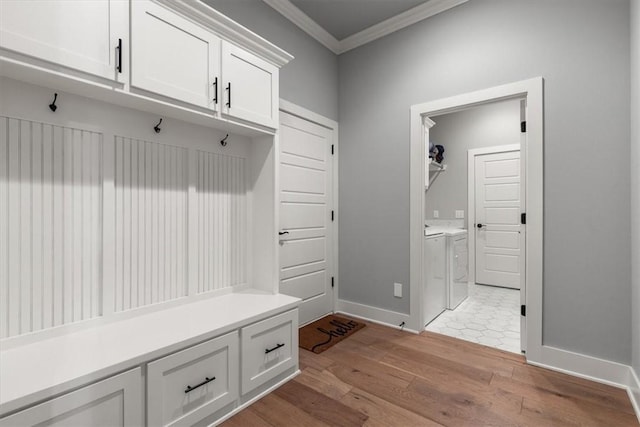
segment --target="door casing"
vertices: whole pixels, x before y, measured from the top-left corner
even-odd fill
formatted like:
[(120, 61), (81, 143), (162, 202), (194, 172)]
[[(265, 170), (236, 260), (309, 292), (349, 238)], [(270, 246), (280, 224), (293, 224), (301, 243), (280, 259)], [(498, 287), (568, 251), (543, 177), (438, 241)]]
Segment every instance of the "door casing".
[(422, 265), (423, 253), (424, 205), (425, 195), (424, 188), (425, 170), (424, 166), (425, 148), (425, 138), (428, 138), (428, 128), (424, 124), (424, 117), (434, 117), (475, 106), (508, 99), (526, 99), (527, 138), (524, 151), (527, 177), (525, 202), (527, 207), (526, 276), (527, 315), (525, 319), (526, 325), (526, 359), (531, 363), (543, 363), (542, 331), (543, 237), (543, 81), (542, 76), (530, 79), (506, 84), (411, 106), (410, 111), (410, 265), (410, 292), (411, 298), (408, 328), (419, 331), (423, 329), (420, 324), (422, 317), (421, 309), (423, 276)]

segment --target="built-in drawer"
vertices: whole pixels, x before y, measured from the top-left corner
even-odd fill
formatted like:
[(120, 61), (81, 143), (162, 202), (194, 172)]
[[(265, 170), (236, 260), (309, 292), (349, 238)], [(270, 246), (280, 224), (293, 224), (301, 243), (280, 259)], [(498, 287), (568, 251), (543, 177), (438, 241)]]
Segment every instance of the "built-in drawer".
[(239, 352), (238, 333), (236, 331), (186, 349), (148, 364), (147, 395), (148, 399), (147, 414), (147, 423), (151, 426), (191, 425), (225, 406), (238, 398), (238, 383), (239, 373), (238, 368)]
[(141, 425), (143, 416), (142, 403), (142, 377), (140, 368), (136, 368), (95, 383), (29, 408), (7, 417), (0, 419), (0, 427), (33, 426), (91, 426), (136, 427)]
[(298, 360), (298, 315), (296, 309), (270, 318), (242, 328), (241, 333), (242, 357), (242, 393), (245, 394), (291, 368), (297, 366)]

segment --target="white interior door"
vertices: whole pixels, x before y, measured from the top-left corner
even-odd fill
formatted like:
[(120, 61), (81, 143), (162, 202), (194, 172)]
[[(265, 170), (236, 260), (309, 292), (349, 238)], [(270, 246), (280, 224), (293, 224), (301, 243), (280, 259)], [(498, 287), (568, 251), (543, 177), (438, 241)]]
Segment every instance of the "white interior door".
[(280, 119), (280, 292), (303, 299), (299, 312), (299, 319), (301, 325), (333, 311), (332, 274), (332, 157), (331, 153), (332, 131), (316, 124), (281, 111)]
[(521, 203), (520, 149), (512, 151), (479, 155), (475, 156), (475, 277), (476, 283), (520, 289), (524, 237), (520, 223)]

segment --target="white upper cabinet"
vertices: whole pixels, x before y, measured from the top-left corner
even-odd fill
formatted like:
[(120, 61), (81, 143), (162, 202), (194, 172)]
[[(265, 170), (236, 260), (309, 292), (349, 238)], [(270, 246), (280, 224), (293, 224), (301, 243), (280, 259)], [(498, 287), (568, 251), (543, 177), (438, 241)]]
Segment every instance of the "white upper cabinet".
[(132, 57), (131, 86), (209, 109), (217, 110), (219, 96), (219, 74), (220, 38), (203, 28), (177, 15), (159, 4), (148, 1), (137, 0), (132, 2)]
[(129, 1), (123, 0), (62, 1), (39, 0), (0, 0), (0, 47), (44, 60), (54, 64), (70, 68), (115, 81), (120, 81), (122, 77), (122, 69), (123, 45), (127, 42), (129, 27), (128, 11)]
[(230, 43), (223, 41), (222, 54), (223, 104), (223, 113), (227, 115), (273, 128), (277, 128), (278, 96), (278, 68), (250, 53)]

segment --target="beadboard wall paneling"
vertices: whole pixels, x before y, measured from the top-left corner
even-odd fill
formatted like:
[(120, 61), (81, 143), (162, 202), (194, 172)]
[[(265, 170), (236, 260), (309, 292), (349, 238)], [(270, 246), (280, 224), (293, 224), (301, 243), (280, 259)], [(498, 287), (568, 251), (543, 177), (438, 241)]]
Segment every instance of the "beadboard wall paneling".
[(197, 292), (201, 293), (246, 283), (247, 253), (247, 185), (245, 159), (236, 157), (212, 153), (198, 150), (197, 155), (197, 210), (198, 226), (197, 239), (198, 267)]
[(187, 239), (188, 153), (186, 148), (115, 136), (115, 203), (116, 263), (113, 309), (118, 312), (180, 298), (187, 295)]
[(0, 315), (0, 338), (10, 337), (96, 317), (101, 315), (102, 275), (102, 134), (95, 132), (0, 116)]

